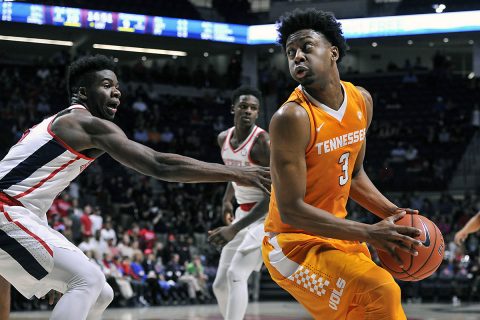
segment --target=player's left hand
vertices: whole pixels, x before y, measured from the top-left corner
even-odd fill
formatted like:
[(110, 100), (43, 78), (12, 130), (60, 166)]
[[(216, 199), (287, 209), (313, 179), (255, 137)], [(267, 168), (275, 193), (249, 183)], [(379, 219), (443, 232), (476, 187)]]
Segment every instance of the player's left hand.
[(61, 298), (63, 294), (54, 290), (51, 290), (48, 294), (42, 297), (41, 299), (45, 299), (48, 295), (49, 305), (53, 305), (56, 301), (57, 303), (60, 298)]
[(396, 208), (394, 212), (391, 214), (394, 215), (400, 213), (404, 211), (408, 214), (414, 214), (418, 215), (419, 214), (419, 210), (415, 209), (407, 208)]
[(209, 234), (208, 241), (211, 243), (216, 246), (222, 246), (222, 247), (232, 240), (238, 232), (236, 229), (231, 226), (233, 225), (228, 225), (230, 226), (222, 226), (208, 232)]

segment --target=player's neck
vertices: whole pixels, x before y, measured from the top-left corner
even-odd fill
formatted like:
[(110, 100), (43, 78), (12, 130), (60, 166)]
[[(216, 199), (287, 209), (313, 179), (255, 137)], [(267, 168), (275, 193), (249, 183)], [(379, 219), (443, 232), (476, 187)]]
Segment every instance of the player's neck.
[(339, 79), (338, 82), (329, 81), (325, 86), (316, 86), (314, 85), (306, 87), (302, 86), (303, 90), (316, 100), (321, 103), (334, 110), (338, 110), (342, 104), (344, 100), (344, 94), (342, 86)]
[(238, 125), (234, 127), (234, 129), (233, 136), (238, 144), (240, 144), (246, 140), (247, 138), (251, 133), (255, 126), (255, 124), (251, 125), (253, 126), (247, 127), (242, 127)]

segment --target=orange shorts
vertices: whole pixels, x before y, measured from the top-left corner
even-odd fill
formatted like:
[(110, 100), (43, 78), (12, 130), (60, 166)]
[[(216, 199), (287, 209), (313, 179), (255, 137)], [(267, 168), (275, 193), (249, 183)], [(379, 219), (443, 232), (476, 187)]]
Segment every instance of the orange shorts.
[(273, 280), (281, 287), (287, 291), (308, 310), (314, 319), (331, 320), (407, 320), (401, 305), (400, 288), (388, 272), (374, 263), (371, 259), (367, 246), (363, 243), (321, 238), (299, 233), (284, 233), (271, 237), (264, 237), (262, 252), (264, 261)]

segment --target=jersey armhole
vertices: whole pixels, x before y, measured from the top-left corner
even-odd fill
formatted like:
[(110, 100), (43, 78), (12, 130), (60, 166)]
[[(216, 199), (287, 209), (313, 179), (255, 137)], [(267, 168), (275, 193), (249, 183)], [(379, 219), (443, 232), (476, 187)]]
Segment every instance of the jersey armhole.
[(248, 158), (251, 163), (258, 166), (262, 166), (260, 164), (255, 161), (251, 158), (251, 152), (255, 144), (255, 143), (259, 136), (265, 133), (266, 133), (266, 131), (257, 126), (258, 127), (254, 130), (258, 130), (258, 132), (256, 132), (253, 138), (254, 140), (248, 151)]

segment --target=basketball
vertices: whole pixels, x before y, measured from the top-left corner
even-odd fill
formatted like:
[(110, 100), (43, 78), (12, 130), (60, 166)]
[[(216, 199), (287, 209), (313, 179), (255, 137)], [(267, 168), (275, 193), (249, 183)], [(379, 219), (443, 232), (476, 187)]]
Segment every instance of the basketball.
[(408, 226), (417, 228), (422, 231), (420, 235), (417, 239), (421, 241), (423, 246), (417, 247), (418, 255), (414, 256), (404, 251), (398, 251), (399, 255), (404, 264), (402, 269), (395, 260), (385, 251), (378, 250), (378, 255), (383, 267), (392, 274), (394, 278), (404, 281), (418, 281), (426, 278), (435, 272), (440, 265), (443, 259), (445, 246), (443, 237), (437, 226), (429, 219), (421, 215), (406, 214), (402, 219), (395, 222), (398, 225)]

